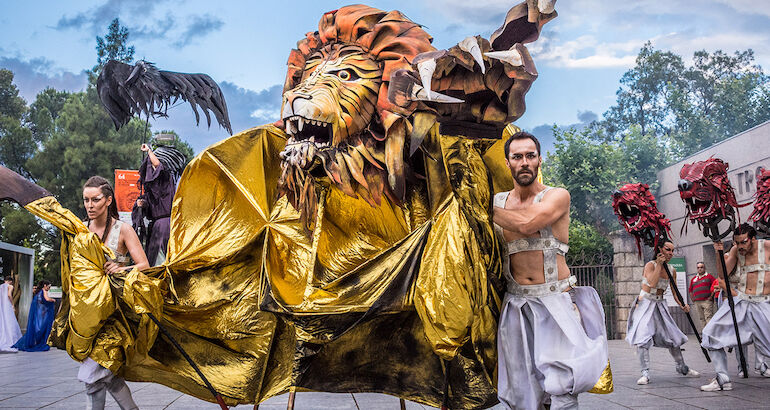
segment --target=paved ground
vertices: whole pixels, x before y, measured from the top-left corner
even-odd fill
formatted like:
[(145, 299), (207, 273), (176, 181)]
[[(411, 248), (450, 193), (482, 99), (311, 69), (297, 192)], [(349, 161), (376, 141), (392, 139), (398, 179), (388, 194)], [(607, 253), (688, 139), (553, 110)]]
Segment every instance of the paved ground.
[[(675, 374), (673, 362), (665, 349), (651, 349), (651, 385), (637, 386), (635, 382), (639, 375), (636, 357), (632, 349), (623, 341), (610, 341), (610, 355), (615, 383), (615, 392), (608, 395), (583, 394), (579, 400), (581, 408), (606, 410), (631, 408), (716, 409), (733, 409), (738, 410), (770, 408), (770, 381), (751, 372), (751, 378), (745, 379), (733, 378), (734, 391), (719, 393), (702, 393), (697, 386), (707, 383), (713, 375), (713, 368), (704, 359), (696, 343), (689, 341), (685, 348), (684, 356), (689, 365), (703, 374), (700, 378), (686, 378)], [(76, 381), (77, 365), (64, 351), (54, 350), (48, 352), (34, 353), (0, 354), (0, 408), (20, 408), (71, 409), (84, 408), (86, 400), (83, 384)], [(370, 409), (399, 409), (398, 398), (380, 394), (297, 393), (295, 406), (297, 410), (337, 409), (341, 410)], [(150, 383), (129, 383), (137, 403), (143, 409), (191, 409), (196, 408), (217, 409), (216, 405), (182, 394), (164, 386)], [(261, 410), (286, 409), (288, 394), (264, 401), (260, 406)], [(429, 407), (409, 402), (406, 408), (423, 410)], [(108, 407), (114, 409), (119, 408), (108, 395)], [(731, 369), (737, 369), (734, 356), (730, 355)], [(753, 351), (751, 347), (749, 368), (753, 368)], [(250, 409), (253, 407), (241, 405), (236, 409)], [(495, 409), (503, 408), (499, 404)]]

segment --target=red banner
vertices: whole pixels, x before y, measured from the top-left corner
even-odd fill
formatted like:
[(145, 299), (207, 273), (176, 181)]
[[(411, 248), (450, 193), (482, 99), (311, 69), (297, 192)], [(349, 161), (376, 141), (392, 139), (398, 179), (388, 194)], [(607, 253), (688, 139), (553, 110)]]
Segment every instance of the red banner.
[(119, 212), (128, 212), (130, 213), (136, 200), (140, 194), (139, 179), (139, 170), (115, 170), (115, 198), (117, 207)]

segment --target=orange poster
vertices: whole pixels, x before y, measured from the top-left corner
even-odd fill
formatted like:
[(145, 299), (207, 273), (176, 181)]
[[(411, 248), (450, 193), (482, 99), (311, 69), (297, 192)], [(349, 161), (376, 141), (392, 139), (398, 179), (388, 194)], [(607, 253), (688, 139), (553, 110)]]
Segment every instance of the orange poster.
[(115, 192), (117, 208), (119, 212), (131, 212), (134, 204), (140, 194), (139, 179), (139, 170), (115, 170)]

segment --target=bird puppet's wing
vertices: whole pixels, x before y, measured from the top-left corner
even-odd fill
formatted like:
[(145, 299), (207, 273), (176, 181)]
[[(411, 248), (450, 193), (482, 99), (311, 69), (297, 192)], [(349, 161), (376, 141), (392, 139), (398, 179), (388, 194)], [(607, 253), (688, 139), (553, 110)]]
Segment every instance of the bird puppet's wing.
[(232, 130), (224, 96), (216, 83), (211, 77), (205, 74), (189, 74), (158, 70), (152, 63), (142, 60), (133, 65), (111, 60), (104, 67), (97, 81), (97, 89), (100, 100), (118, 129), (129, 121), (133, 115), (143, 113), (149, 116), (167, 116), (167, 109), (180, 98), (190, 104), (196, 117), (196, 125), (200, 122), (199, 106), (204, 113), (209, 127), (212, 123), (209, 111), (214, 114), (219, 124), (232, 135)]

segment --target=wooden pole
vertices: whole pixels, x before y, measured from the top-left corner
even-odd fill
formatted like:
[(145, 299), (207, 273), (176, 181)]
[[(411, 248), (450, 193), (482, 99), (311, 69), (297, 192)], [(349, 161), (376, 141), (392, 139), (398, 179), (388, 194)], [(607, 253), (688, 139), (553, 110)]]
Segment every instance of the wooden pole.
[(748, 374), (746, 362), (744, 355), (738, 327), (737, 320), (735, 313), (735, 306), (730, 283), (728, 276), (724, 254), (724, 250), (720, 249), (718, 252), (723, 274), (724, 282), (725, 282), (727, 298), (733, 322), (736, 339), (738, 346), (738, 353), (743, 374), (743, 378), (748, 378)]
[[(671, 273), (667, 263), (664, 263), (663, 266), (668, 277), (671, 285), (672, 290), (681, 303), (684, 305), (685, 301), (680, 293), (673, 277)], [(690, 325), (692, 329), (695, 334), (699, 344), (702, 342), (700, 334), (698, 332), (689, 312), (685, 312)], [(710, 363), (711, 359), (706, 349), (701, 346), (701, 349), (708, 363)]]
[(295, 391), (291, 391), (289, 394), (289, 397), (287, 406), (287, 410), (294, 410), (295, 396)]

